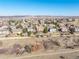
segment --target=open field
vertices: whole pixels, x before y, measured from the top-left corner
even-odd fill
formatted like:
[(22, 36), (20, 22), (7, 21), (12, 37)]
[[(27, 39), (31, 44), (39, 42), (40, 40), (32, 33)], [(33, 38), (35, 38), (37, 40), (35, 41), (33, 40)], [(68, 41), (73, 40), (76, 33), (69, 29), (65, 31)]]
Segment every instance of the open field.
[(65, 57), (63, 59), (75, 59), (79, 59), (79, 50), (75, 50), (77, 49), (73, 50), (65, 50), (53, 51), (55, 52), (52, 51), (45, 53), (33, 55), (22, 57), (18, 58), (21, 59), (62, 59), (62, 58), (59, 57), (61, 56)]
[[(45, 50), (33, 52), (31, 53), (25, 53), (21, 55), (17, 55), (13, 54), (14, 55), (6, 54), (0, 54), (0, 59), (63, 59), (61, 58), (66, 59), (79, 59), (79, 48), (78, 50), (79, 47), (77, 47), (73, 49), (66, 49), (62, 48), (64, 49), (58, 48), (60, 49), (54, 49), (45, 51)], [(22, 46), (26, 45), (24, 44), (35, 43), (36, 39), (38, 41), (45, 40), (49, 39), (46, 37), (42, 38), (28, 37), (6, 37), (8, 38), (3, 37), (5, 38), (0, 38), (0, 42), (1, 41), (4, 43), (2, 44), (4, 45), (0, 46), (1, 49), (1, 47), (6, 47), (4, 48), (11, 47), (13, 44), (18, 43), (16, 44), (21, 44)], [(65, 35), (62, 37), (65, 38)], [(53, 37), (52, 39), (54, 39)], [(62, 39), (61, 37), (60, 39)], [(70, 36), (70, 35), (69, 34), (69, 36)], [(59, 37), (59, 36), (58, 35), (58, 37)], [(62, 56), (64, 57), (61, 57)]]
[(74, 59), (79, 59), (79, 50), (78, 49), (72, 50), (68, 50), (62, 49), (64, 50), (59, 50), (55, 51), (51, 50), (51, 51), (42, 52), (38, 53), (40, 52), (28, 54), (20, 56), (10, 55), (0, 55), (0, 59), (62, 59), (62, 58), (61, 57), (61, 56), (65, 57), (63, 59)]

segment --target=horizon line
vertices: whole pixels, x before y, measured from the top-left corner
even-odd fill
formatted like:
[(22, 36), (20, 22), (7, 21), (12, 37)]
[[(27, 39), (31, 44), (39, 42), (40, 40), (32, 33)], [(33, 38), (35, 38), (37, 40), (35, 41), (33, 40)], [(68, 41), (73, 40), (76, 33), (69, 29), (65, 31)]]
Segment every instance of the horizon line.
[(53, 16), (62, 17), (66, 16), (65, 17), (71, 16), (69, 17), (73, 17), (78, 16), (79, 18), (79, 15), (0, 15), (1, 18), (1, 16), (3, 17), (7, 16), (5, 17), (10, 16)]

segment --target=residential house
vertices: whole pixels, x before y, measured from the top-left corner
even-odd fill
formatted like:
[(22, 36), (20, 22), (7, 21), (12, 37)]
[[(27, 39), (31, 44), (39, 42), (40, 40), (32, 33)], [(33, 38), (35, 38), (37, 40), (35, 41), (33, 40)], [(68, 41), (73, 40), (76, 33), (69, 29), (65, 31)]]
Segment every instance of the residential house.
[(64, 26), (60, 29), (62, 29), (62, 32), (67, 32), (68, 30), (68, 28)]
[(35, 32), (36, 30), (30, 27), (28, 27), (27, 31), (30, 32), (28, 31)]
[(4, 26), (0, 27), (0, 37), (4, 37), (8, 35), (10, 33), (8, 29), (8, 26)]
[(53, 27), (54, 28), (50, 28), (49, 27), (48, 32), (57, 32), (57, 29)]
[(41, 25), (36, 25), (36, 27), (38, 32), (42, 32), (44, 29), (45, 28)]
[(75, 28), (75, 32), (79, 32), (79, 26), (76, 26)]

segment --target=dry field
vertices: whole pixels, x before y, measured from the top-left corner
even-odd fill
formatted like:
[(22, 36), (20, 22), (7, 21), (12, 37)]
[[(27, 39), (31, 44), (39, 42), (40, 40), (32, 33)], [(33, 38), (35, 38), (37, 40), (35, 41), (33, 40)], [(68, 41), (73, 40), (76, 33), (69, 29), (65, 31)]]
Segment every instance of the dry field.
[(79, 50), (77, 49), (73, 50), (64, 50), (52, 51), (54, 50), (45, 52), (40, 52), (28, 54), (24, 54), (20, 56), (21, 55), (15, 56), (17, 55), (0, 55), (0, 59), (79, 59)]
[[(79, 48), (70, 49), (66, 49), (62, 48), (63, 49), (60, 48), (58, 49), (46, 50), (45, 52), (45, 50), (33, 52), (31, 53), (25, 53), (21, 55), (20, 55), (12, 54), (14, 55), (6, 54), (0, 54), (0, 59), (79, 59)], [(14, 44), (17, 43), (22, 45), (22, 46), (26, 45), (24, 44), (35, 43), (36, 40), (39, 41), (43, 40), (41, 39), (47, 40), (47, 38), (38, 38), (40, 39), (36, 38), (13, 38), (9, 37), (11, 38), (0, 38), (0, 41), (4, 43), (1, 45), (0, 43), (0, 48), (5, 47), (5, 48), (10, 47)], [(54, 38), (53, 37), (53, 39), (54, 39)], [(57, 39), (58, 39), (58, 38), (57, 37)]]

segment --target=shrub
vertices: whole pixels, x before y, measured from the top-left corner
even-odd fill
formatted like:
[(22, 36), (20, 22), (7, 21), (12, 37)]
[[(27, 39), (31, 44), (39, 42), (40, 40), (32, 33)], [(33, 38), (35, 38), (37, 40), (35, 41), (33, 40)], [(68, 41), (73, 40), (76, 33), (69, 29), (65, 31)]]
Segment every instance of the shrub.
[(31, 53), (31, 47), (33, 46), (29, 45), (25, 45), (25, 47), (24, 47), (26, 52)]
[(27, 28), (23, 28), (22, 31), (24, 33), (28, 32), (27, 31)]

